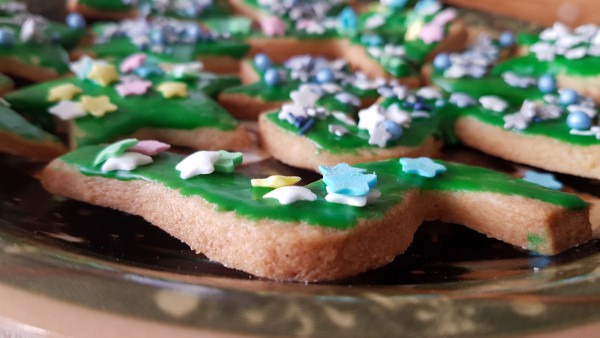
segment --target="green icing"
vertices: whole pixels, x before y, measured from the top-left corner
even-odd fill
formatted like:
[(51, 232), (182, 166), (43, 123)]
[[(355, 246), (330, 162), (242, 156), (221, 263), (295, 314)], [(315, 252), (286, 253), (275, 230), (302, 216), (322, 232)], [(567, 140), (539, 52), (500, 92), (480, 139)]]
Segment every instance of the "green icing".
[(141, 128), (148, 127), (180, 129), (186, 130), (203, 127), (212, 127), (227, 131), (237, 127), (238, 122), (206, 94), (204, 90), (216, 94), (230, 83), (239, 83), (237, 79), (230, 77), (221, 78), (213, 74), (207, 74), (194, 81), (188, 81), (188, 98), (180, 98), (166, 99), (154, 89), (159, 83), (171, 80), (165, 76), (149, 78), (154, 85), (145, 95), (121, 97), (117, 92), (114, 86), (104, 87), (98, 85), (91, 81), (74, 78), (64, 79), (32, 86), (7, 94), (6, 99), (16, 111), (29, 113), (36, 123), (48, 129), (53, 129), (52, 116), (47, 113), (49, 107), (55, 104), (47, 101), (48, 93), (50, 89), (60, 84), (71, 83), (83, 89), (83, 95), (99, 96), (104, 95), (108, 96), (111, 102), (118, 107), (117, 111), (108, 114), (101, 118), (87, 116), (76, 119), (74, 123), (76, 130), (74, 135), (77, 146), (105, 143), (130, 134)]
[[(588, 136), (572, 135), (566, 121), (567, 116), (564, 113), (560, 118), (556, 119), (546, 120), (541, 122), (531, 123), (525, 130), (516, 130), (512, 129), (509, 131), (520, 134), (531, 136), (542, 136), (558, 140), (576, 146), (596, 146), (600, 145), (600, 141), (592, 136)], [(486, 124), (502, 128), (504, 125), (503, 114), (490, 111), (478, 106), (465, 108), (459, 108), (450, 104), (443, 109), (443, 113), (448, 115), (448, 118), (452, 117), (456, 118), (463, 117), (472, 117)], [(509, 108), (509, 112), (515, 112), (519, 108)]]
[(499, 76), (487, 76), (480, 78), (459, 78), (457, 79), (444, 77), (440, 71), (435, 71), (431, 79), (433, 84), (449, 93), (467, 93), (476, 98), (488, 95), (493, 95), (501, 97), (510, 103), (516, 106), (520, 106), (525, 99), (541, 99), (543, 96), (536, 86), (525, 88), (519, 88), (513, 87), (508, 84)]
[[(348, 125), (332, 116), (329, 116), (322, 120), (316, 120), (313, 126), (304, 136), (313, 142), (318, 149), (324, 150), (334, 154), (347, 153), (356, 153), (360, 150), (366, 149), (375, 151), (378, 147), (369, 144), (369, 132), (352, 125)], [(405, 146), (409, 147), (421, 145), (428, 137), (440, 138), (442, 134), (440, 130), (440, 126), (442, 121), (437, 113), (431, 112), (430, 118), (414, 118), (409, 128), (403, 128), (403, 133), (399, 139), (388, 141), (386, 148), (398, 146)], [(265, 115), (267, 119), (278, 127), (291, 133), (298, 134), (300, 129), (287, 121), (278, 118), (279, 111)], [(330, 105), (338, 100), (332, 99), (324, 102), (319, 102), (319, 106), (325, 107), (330, 111), (336, 111), (353, 112), (347, 107), (339, 106), (335, 107)], [(329, 132), (329, 125), (337, 125), (342, 126), (348, 130), (348, 133), (342, 136), (337, 136)], [(382, 102), (382, 106), (387, 107), (395, 103), (402, 105), (402, 102), (395, 100), (387, 100)], [(407, 108), (402, 108), (408, 111), (411, 110)], [(356, 115), (353, 119), (357, 120)]]
[(126, 4), (121, 0), (77, 0), (80, 4), (94, 8), (99, 10), (112, 11), (125, 11), (134, 8), (134, 6)]
[(216, 205), (219, 212), (234, 211), (238, 214), (253, 220), (268, 219), (286, 222), (304, 222), (312, 225), (343, 229), (348, 229), (358, 224), (361, 219), (379, 219), (393, 206), (401, 202), (406, 193), (412, 189), (447, 191), (489, 192), (526, 197), (561, 206), (573, 210), (586, 208), (588, 204), (575, 195), (554, 191), (486, 169), (439, 161), (447, 167), (447, 171), (431, 179), (404, 173), (397, 159), (357, 165), (377, 174), (378, 182), (376, 188), (382, 192), (382, 197), (362, 208), (326, 202), (324, 198), (326, 194), (325, 185), (321, 180), (305, 186), (317, 195), (317, 201), (301, 201), (288, 205), (280, 205), (276, 200), (260, 198), (271, 189), (251, 187), (249, 178), (237, 173), (231, 174), (216, 172), (209, 175), (200, 175), (187, 180), (181, 179), (175, 167), (184, 157), (170, 153), (164, 153), (154, 157), (154, 163), (140, 167), (132, 171), (120, 171), (102, 172), (100, 168), (92, 164), (102, 146), (84, 147), (61, 157), (62, 161), (76, 168), (85, 175), (125, 180), (141, 180), (159, 183), (171, 189), (178, 190), (182, 196), (198, 196)]
[(557, 56), (554, 61), (539, 61), (533, 53), (528, 55), (514, 58), (506, 61), (498, 65), (492, 70), (492, 74), (499, 75), (506, 71), (513, 71), (522, 75), (539, 76), (546, 74), (551, 74), (555, 75), (562, 74), (579, 77), (594, 77), (600, 75), (600, 57), (593, 57), (589, 56), (579, 59), (568, 59), (562, 56)]
[(28, 121), (11, 109), (0, 104), (0, 129), (1, 131), (15, 134), (25, 139), (42, 142), (60, 142), (57, 138), (52, 135), (47, 133), (31, 124)]
[(528, 249), (535, 251), (537, 251), (538, 247), (543, 246), (545, 241), (542, 236), (537, 234), (530, 233), (527, 235)]
[[(169, 45), (168, 50), (163, 53), (149, 53), (163, 61), (176, 62), (183, 62), (195, 60), (202, 56), (229, 56), (237, 59), (241, 59), (248, 53), (250, 46), (234, 39), (228, 40), (206, 41), (193, 44), (177, 44)], [(113, 57), (122, 58), (140, 51), (138, 47), (130, 41), (129, 37), (112, 37), (109, 42), (101, 43), (97, 43), (85, 50), (92, 51), (97, 57), (102, 58)], [(101, 36), (106, 24), (98, 24), (93, 27), (95, 33)]]

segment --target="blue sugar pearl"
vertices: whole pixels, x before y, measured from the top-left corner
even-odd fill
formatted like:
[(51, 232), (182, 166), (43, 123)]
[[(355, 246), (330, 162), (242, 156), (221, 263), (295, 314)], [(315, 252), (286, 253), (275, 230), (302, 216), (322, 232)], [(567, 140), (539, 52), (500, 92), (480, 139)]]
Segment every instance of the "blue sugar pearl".
[(505, 31), (500, 36), (498, 40), (498, 44), (499, 43), (501, 47), (507, 48), (512, 46), (515, 42), (515, 38), (513, 34), (511, 32)]
[(14, 31), (10, 29), (6, 28), (0, 28), (0, 47), (10, 47), (14, 45), (16, 41), (16, 39)]
[(271, 87), (274, 87), (281, 83), (281, 77), (280, 73), (277, 69), (273, 68), (268, 68), (270, 69), (267, 69), (264, 75), (263, 79), (266, 84)]
[(433, 65), (435, 69), (440, 70), (444, 70), (448, 69), (451, 65), (451, 61), (448, 53), (440, 53), (434, 58)]
[(74, 13), (69, 13), (66, 18), (66, 25), (70, 28), (76, 30), (84, 30), (86, 27), (86, 21), (84, 17), (80, 14), (76, 12), (72, 12)]
[(556, 80), (554, 76), (553, 75), (545, 74), (547, 75), (542, 75), (538, 80), (538, 89), (543, 93), (548, 93), (552, 92), (557, 89), (556, 88)]
[(574, 90), (570, 89), (563, 89), (562, 91), (561, 89), (559, 96), (559, 100), (560, 104), (566, 105), (570, 105), (575, 103), (578, 101), (579, 97), (578, 93)]
[(568, 114), (566, 122), (568, 126), (573, 129), (582, 130), (586, 130), (590, 129), (592, 125), (592, 121), (591, 117), (582, 111), (575, 111)]
[(447, 102), (443, 99), (437, 99), (435, 102), (435, 107), (441, 107), (445, 105), (446, 103)]
[(259, 70), (263, 71), (268, 69), (272, 67), (272, 62), (269, 56), (263, 53), (258, 53), (254, 58), (255, 67)]
[(392, 137), (392, 140), (396, 140), (400, 138), (402, 136), (403, 130), (401, 126), (397, 123), (393, 121), (389, 120), (384, 120), (383, 123), (385, 127), (386, 131), (390, 133)]
[(334, 75), (330, 68), (322, 68), (317, 72), (316, 77), (317, 82), (322, 83), (330, 83), (334, 81)]

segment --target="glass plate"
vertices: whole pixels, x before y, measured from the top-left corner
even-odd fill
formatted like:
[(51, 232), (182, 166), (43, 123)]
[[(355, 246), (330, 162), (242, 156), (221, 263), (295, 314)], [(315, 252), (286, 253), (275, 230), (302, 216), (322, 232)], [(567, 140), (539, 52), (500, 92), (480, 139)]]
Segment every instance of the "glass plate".
[[(52, 196), (46, 193), (34, 177), (39, 174), (40, 166), (13, 157), (0, 155), (0, 285), (119, 317), (230, 336), (247, 335), (273, 336), (414, 337), (490, 337), (520, 335), (559, 330), (600, 320), (600, 240), (595, 240), (554, 257), (534, 255), (457, 225), (427, 222), (419, 229), (409, 250), (387, 266), (351, 278), (330, 283), (311, 284), (276, 282), (257, 278), (222, 266), (194, 253), (181, 243), (139, 217)], [(512, 165), (459, 147), (448, 152), (446, 159), (481, 165), (508, 172), (516, 170)], [(316, 180), (316, 174), (295, 170), (270, 159), (242, 168), (243, 172), (252, 177), (275, 174), (298, 174)], [(598, 195), (600, 185), (598, 181), (559, 175), (560, 180), (579, 190)]]

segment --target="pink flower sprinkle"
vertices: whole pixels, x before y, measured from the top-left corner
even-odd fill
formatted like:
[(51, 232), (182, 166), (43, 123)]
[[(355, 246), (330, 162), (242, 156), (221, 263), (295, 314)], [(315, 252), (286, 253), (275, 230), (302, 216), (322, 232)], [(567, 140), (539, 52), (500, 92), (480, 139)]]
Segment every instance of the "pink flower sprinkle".
[(260, 22), (261, 27), (264, 34), (268, 36), (281, 36), (285, 34), (285, 25), (283, 21), (277, 17), (272, 16), (262, 19)]
[(126, 73), (128, 73), (136, 69), (142, 65), (145, 61), (147, 57), (146, 54), (142, 53), (138, 53), (132, 55), (128, 57), (121, 63), (120, 68), (121, 72)]
[(448, 8), (444, 10), (438, 13), (438, 15), (434, 18), (432, 22), (436, 22), (435, 23), (440, 26), (443, 26), (449, 23), (455, 19), (456, 19), (457, 15), (457, 11), (451, 8)]
[(124, 97), (134, 95), (143, 95), (152, 87), (152, 83), (150, 81), (142, 80), (137, 80), (123, 83), (116, 85), (116, 89), (119, 94)]
[(171, 147), (170, 145), (159, 141), (153, 140), (143, 140), (128, 150), (130, 152), (137, 152), (149, 156), (154, 156), (167, 150)]
[(440, 42), (444, 37), (444, 25), (438, 25), (433, 22), (431, 22), (425, 25), (424, 25), (419, 34), (419, 38), (421, 38), (426, 44), (430, 44), (434, 42)]

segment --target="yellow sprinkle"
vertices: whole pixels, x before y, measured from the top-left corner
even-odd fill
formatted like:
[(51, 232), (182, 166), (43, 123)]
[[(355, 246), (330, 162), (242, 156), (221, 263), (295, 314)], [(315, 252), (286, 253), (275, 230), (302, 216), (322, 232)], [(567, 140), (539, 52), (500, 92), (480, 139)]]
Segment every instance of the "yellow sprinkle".
[(92, 115), (96, 117), (103, 117), (107, 112), (111, 112), (117, 110), (117, 106), (111, 103), (109, 96), (102, 96), (94, 97), (85, 95), (81, 97), (81, 107), (87, 112)]
[(92, 66), (91, 71), (87, 74), (87, 78), (95, 81), (102, 86), (107, 86), (114, 82), (119, 81), (120, 77), (115, 66), (111, 64), (101, 64), (97, 63)]
[(59, 85), (51, 88), (49, 91), (48, 101), (52, 102), (61, 101), (66, 101), (71, 100), (74, 96), (83, 92), (82, 89), (70, 83)]
[(424, 23), (422, 19), (417, 19), (410, 24), (405, 35), (405, 40), (408, 41), (414, 41), (414, 40), (418, 39), (420, 33), (424, 25)]
[(157, 91), (162, 93), (163, 97), (167, 98), (180, 97), (184, 98), (187, 97), (187, 84), (180, 82), (163, 82), (157, 87)]
[(251, 179), (251, 185), (255, 187), (280, 188), (281, 187), (290, 186), (295, 184), (299, 182), (301, 178), (297, 176), (290, 176), (274, 175), (264, 179)]

